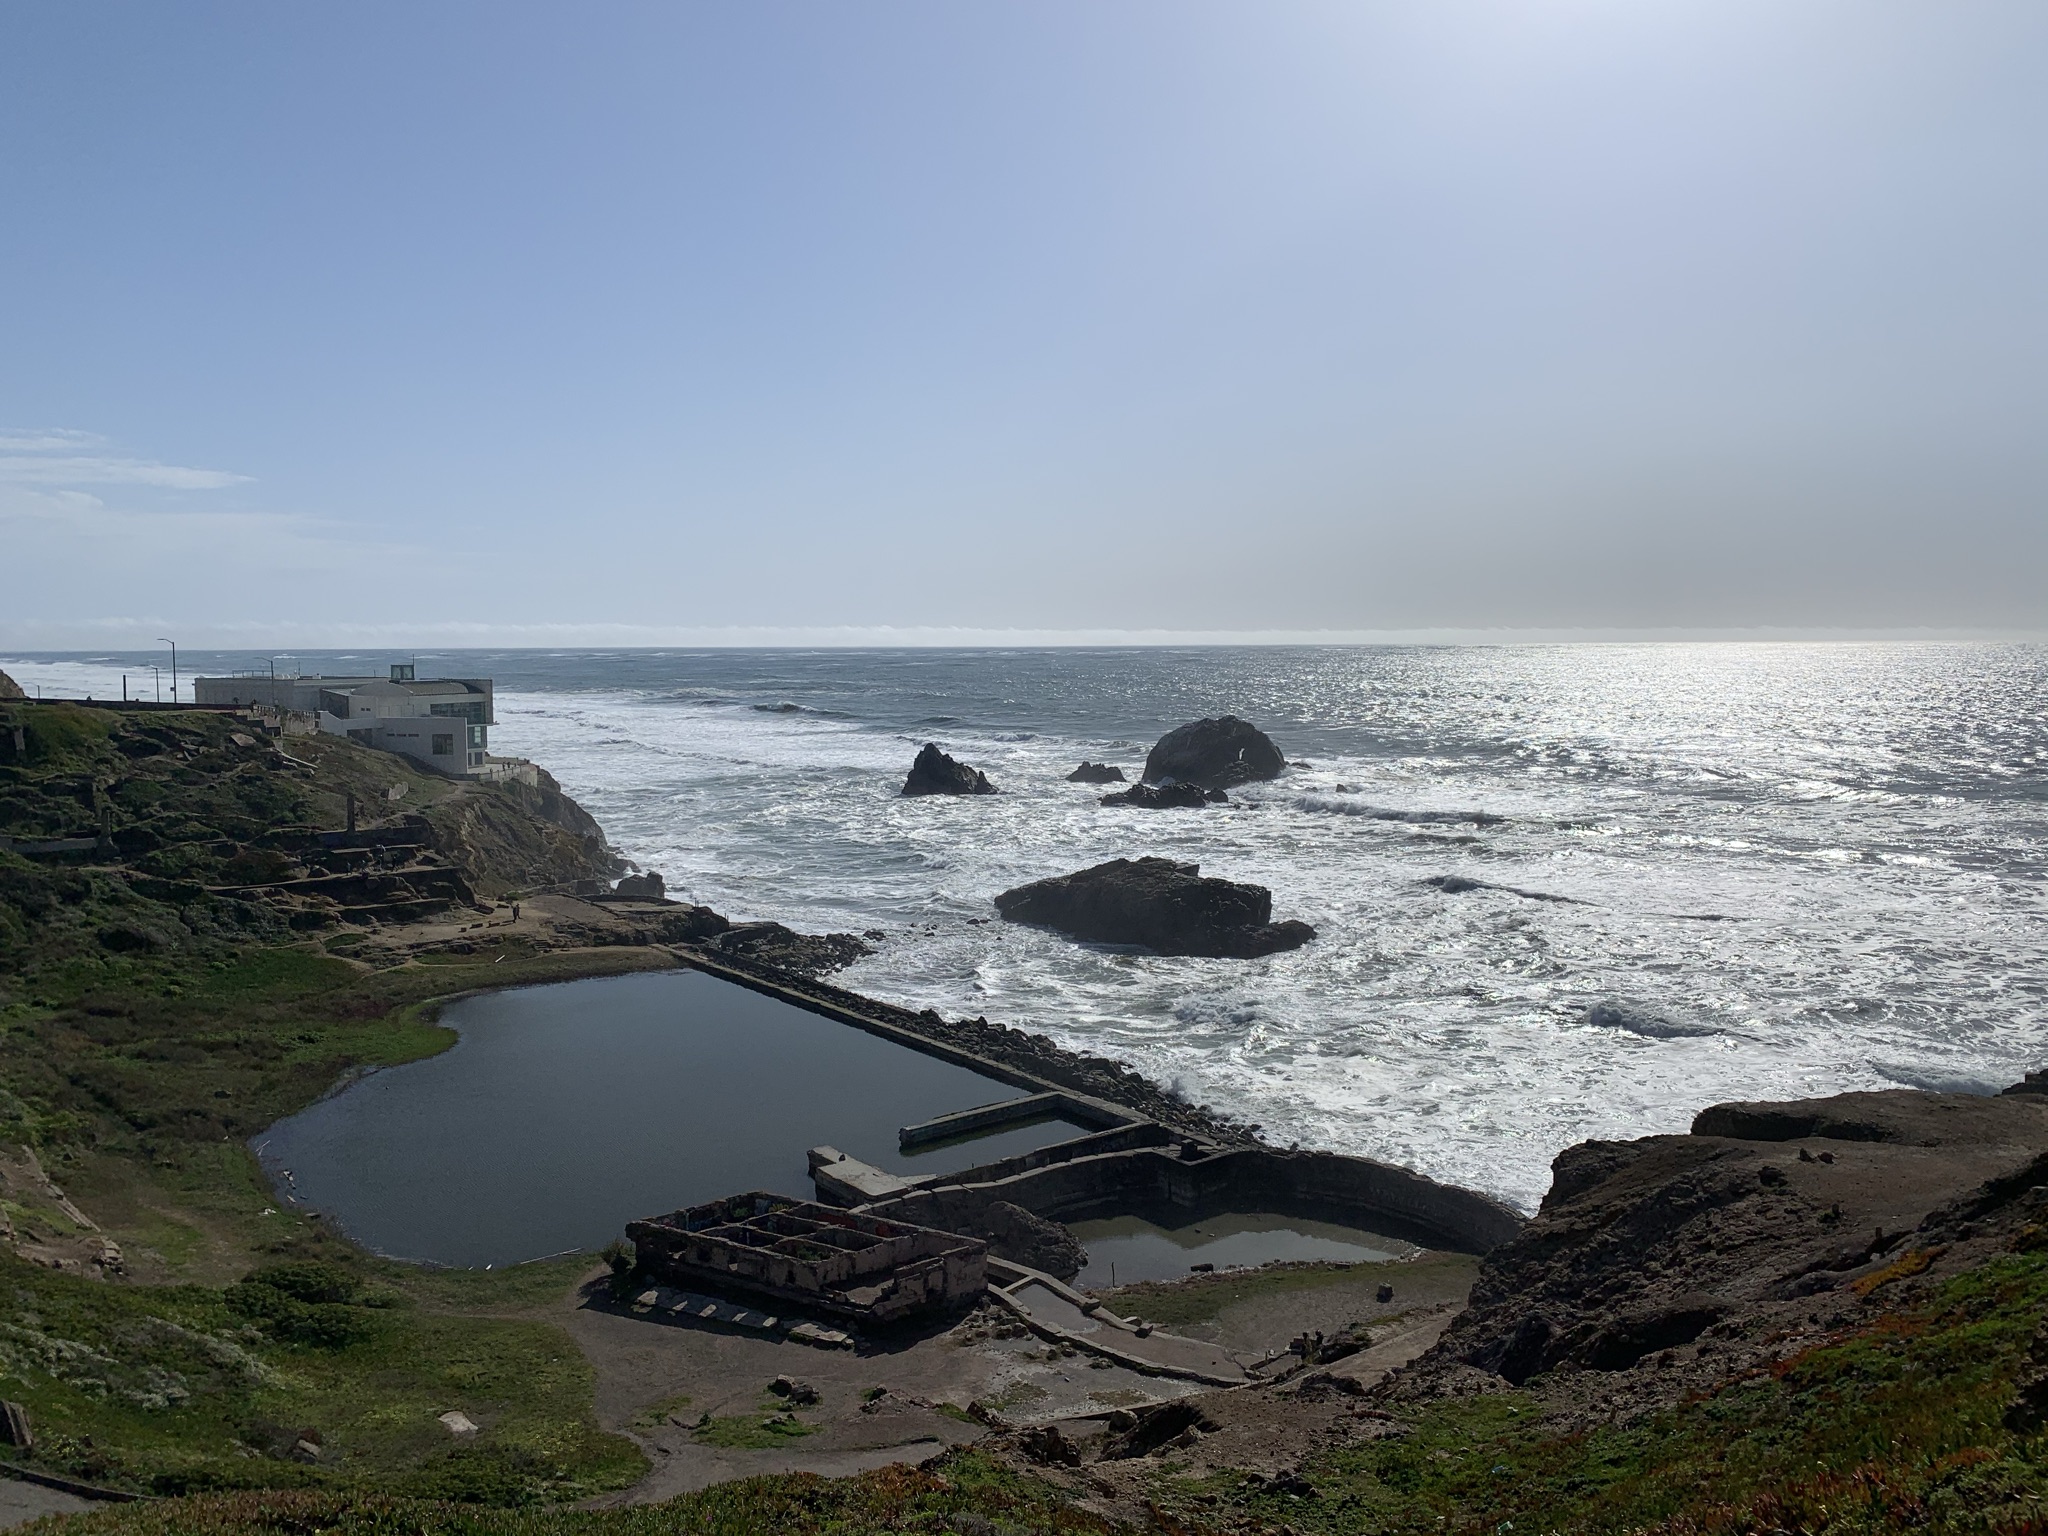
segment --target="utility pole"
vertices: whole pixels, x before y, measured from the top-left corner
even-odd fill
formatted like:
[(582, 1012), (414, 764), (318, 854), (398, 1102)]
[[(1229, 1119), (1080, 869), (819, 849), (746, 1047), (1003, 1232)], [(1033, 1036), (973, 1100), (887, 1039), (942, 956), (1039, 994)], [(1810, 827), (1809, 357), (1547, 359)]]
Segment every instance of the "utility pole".
[(168, 645), (171, 650), (173, 678), (172, 701), (175, 706), (178, 698), (178, 675), (177, 668), (176, 643), (164, 637), (157, 637), (160, 643)]

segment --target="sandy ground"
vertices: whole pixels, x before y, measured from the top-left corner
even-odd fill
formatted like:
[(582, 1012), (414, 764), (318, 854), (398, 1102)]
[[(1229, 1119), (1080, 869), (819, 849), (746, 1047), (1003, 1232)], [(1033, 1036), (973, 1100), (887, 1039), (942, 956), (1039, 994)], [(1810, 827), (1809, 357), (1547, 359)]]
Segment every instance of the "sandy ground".
[[(1255, 1465), (1298, 1465), (1306, 1440), (1374, 1432), (1346, 1397), (1308, 1412), (1286, 1387), (1214, 1392), (1187, 1381), (1145, 1375), (1045, 1343), (992, 1303), (929, 1330), (864, 1341), (858, 1350), (823, 1350), (780, 1338), (635, 1309), (612, 1299), (603, 1271), (595, 1271), (546, 1318), (569, 1331), (595, 1370), (597, 1420), (641, 1444), (655, 1467), (632, 1489), (595, 1501), (599, 1506), (653, 1502), (734, 1478), (791, 1470), (838, 1476), (893, 1462), (921, 1462), (954, 1445), (977, 1442), (990, 1430), (959, 1411), (974, 1404), (1011, 1427), (1059, 1422), (1070, 1438), (1089, 1439), (1112, 1410), (1196, 1397), (1219, 1428), (1211, 1450)], [(1282, 1348), (1297, 1335), (1364, 1322), (1374, 1330), (1375, 1345), (1338, 1368), (1369, 1381), (1427, 1348), (1464, 1301), (1476, 1260), (1435, 1252), (1401, 1263), (1358, 1266), (1322, 1284), (1247, 1297), (1222, 1309), (1214, 1320), (1174, 1328), (1257, 1354)], [(783, 1407), (768, 1386), (779, 1376), (795, 1377), (816, 1390), (821, 1401), (796, 1415), (811, 1432), (762, 1450), (705, 1445), (696, 1437), (702, 1418), (763, 1417)], [(1392, 1301), (1376, 1300), (1383, 1284), (1396, 1287)]]
[[(809, 1471), (833, 1477), (893, 1462), (921, 1462), (952, 1445), (974, 1442), (988, 1431), (958, 1411), (978, 1403), (1008, 1422), (1025, 1424), (1090, 1415), (1174, 1398), (1196, 1390), (1191, 1383), (1146, 1376), (1053, 1347), (1025, 1331), (992, 1303), (935, 1330), (864, 1341), (858, 1350), (830, 1350), (710, 1324), (634, 1312), (612, 1301), (604, 1277), (596, 1273), (548, 1318), (570, 1332), (597, 1373), (596, 1412), (600, 1425), (635, 1438), (655, 1466), (633, 1489), (596, 1501), (601, 1505), (658, 1501), (729, 1479), (774, 1472)], [(810, 1432), (768, 1449), (738, 1449), (701, 1444), (694, 1432), (702, 1417), (758, 1416), (780, 1407), (768, 1384), (785, 1374), (816, 1388), (820, 1402), (797, 1413)]]
[[(1212, 1321), (1163, 1324), (1191, 1337), (1210, 1340), (1240, 1353), (1260, 1353), (1284, 1347), (1303, 1332), (1333, 1335), (1348, 1327), (1370, 1329), (1377, 1338), (1409, 1315), (1463, 1303), (1476, 1276), (1479, 1260), (1469, 1255), (1426, 1250), (1410, 1259), (1352, 1266), (1328, 1283), (1258, 1294), (1222, 1307)], [(1143, 1301), (1124, 1302), (1131, 1292), (1105, 1294), (1107, 1303), (1123, 1312), (1144, 1312)], [(1196, 1277), (1180, 1284), (1188, 1289), (1230, 1280), (1227, 1273), (1210, 1282)], [(1392, 1288), (1392, 1298), (1383, 1302), (1377, 1298), (1382, 1285)]]

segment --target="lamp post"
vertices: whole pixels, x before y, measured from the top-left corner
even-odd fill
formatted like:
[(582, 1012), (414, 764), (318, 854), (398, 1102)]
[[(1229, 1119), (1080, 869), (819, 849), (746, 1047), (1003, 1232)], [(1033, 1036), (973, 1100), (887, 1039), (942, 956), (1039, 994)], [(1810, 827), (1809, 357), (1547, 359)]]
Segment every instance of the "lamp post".
[(164, 637), (157, 637), (160, 643), (168, 645), (171, 650), (173, 678), (172, 697), (173, 704), (177, 703), (178, 689), (178, 678), (176, 648), (176, 643)]

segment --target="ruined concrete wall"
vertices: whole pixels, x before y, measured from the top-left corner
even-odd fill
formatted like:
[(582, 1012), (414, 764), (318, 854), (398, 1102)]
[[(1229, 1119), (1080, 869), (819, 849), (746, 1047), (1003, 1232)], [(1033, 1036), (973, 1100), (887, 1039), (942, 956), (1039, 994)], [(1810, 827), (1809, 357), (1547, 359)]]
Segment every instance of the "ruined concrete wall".
[(1237, 1149), (1185, 1162), (1176, 1148), (1148, 1148), (1070, 1160), (984, 1181), (987, 1170), (969, 1171), (970, 1183), (917, 1191), (863, 1207), (868, 1213), (957, 1230), (978, 1230), (992, 1201), (1006, 1201), (1049, 1219), (1077, 1218), (1103, 1211), (1187, 1210), (1222, 1207), (1290, 1213), (1414, 1237), (1431, 1245), (1482, 1253), (1516, 1235), (1523, 1221), (1511, 1208), (1482, 1194), (1440, 1183), (1401, 1167), (1333, 1154)]

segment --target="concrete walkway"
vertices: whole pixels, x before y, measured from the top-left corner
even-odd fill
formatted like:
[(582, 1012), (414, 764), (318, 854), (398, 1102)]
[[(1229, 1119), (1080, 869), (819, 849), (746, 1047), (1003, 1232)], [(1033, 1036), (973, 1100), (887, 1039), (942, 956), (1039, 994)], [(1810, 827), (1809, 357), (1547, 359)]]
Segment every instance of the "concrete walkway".
[(93, 1502), (75, 1495), (44, 1487), (0, 1474), (0, 1530), (15, 1528), (48, 1515), (79, 1512), (96, 1507)]
[(1022, 1318), (1037, 1333), (1098, 1354), (1143, 1373), (1171, 1376), (1218, 1386), (1244, 1385), (1253, 1379), (1248, 1368), (1253, 1362), (1220, 1345), (1151, 1329), (1133, 1319), (1123, 1318), (1050, 1276), (1001, 1261), (990, 1264), (990, 1292), (995, 1299)]

